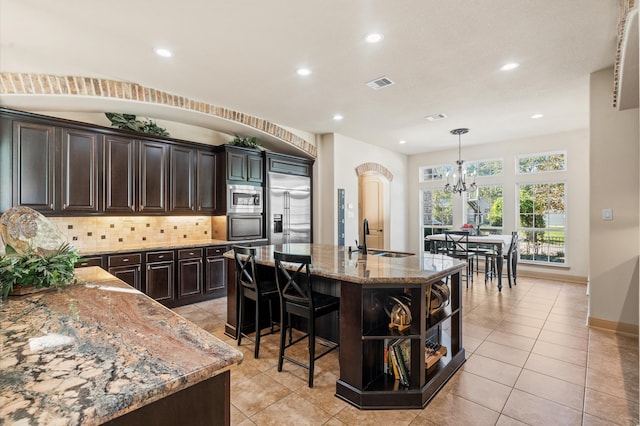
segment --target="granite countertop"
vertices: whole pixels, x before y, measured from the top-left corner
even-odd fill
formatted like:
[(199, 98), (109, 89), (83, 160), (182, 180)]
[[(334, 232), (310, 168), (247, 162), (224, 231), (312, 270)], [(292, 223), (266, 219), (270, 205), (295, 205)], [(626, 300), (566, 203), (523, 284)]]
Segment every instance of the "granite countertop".
[[(443, 255), (426, 253), (422, 256), (414, 255), (403, 257), (385, 257), (372, 254), (364, 255), (358, 252), (351, 253), (344, 247), (321, 244), (282, 244), (256, 247), (256, 264), (271, 266), (275, 265), (273, 253), (279, 251), (288, 253), (310, 255), (312, 260), (311, 273), (315, 275), (331, 279), (364, 284), (374, 284), (378, 283), (403, 285), (410, 284), (422, 284), (426, 282), (435, 282), (463, 268), (466, 263)], [(226, 258), (233, 258), (233, 250), (224, 253)]]
[(51, 289), (31, 295), (12, 297), (0, 304), (0, 422), (51, 425), (90, 425), (99, 424), (122, 415), (221, 373), (242, 361), (241, 352), (97, 267), (87, 267), (75, 271), (79, 282), (60, 289)]
[(118, 245), (106, 250), (83, 250), (80, 252), (81, 256), (94, 256), (106, 254), (113, 254), (155, 250), (168, 250), (186, 248), (206, 247), (220, 245), (246, 244), (258, 241), (266, 241), (266, 239), (235, 241), (208, 239), (190, 239), (178, 242), (156, 242), (146, 241), (143, 243), (122, 245)]

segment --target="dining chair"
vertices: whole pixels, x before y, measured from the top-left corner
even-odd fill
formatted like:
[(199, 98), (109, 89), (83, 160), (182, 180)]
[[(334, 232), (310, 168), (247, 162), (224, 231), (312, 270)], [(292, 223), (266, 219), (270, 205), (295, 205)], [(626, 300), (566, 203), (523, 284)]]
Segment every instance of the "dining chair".
[[(316, 318), (338, 311), (340, 306), (340, 299), (334, 296), (318, 293), (313, 290), (313, 280), (310, 272), (311, 256), (290, 254), (275, 251), (274, 255), (276, 275), (276, 281), (281, 303), (281, 314), (280, 318), (281, 330), (280, 348), (278, 362), (278, 372), (282, 371), (283, 361), (286, 360), (309, 370), (308, 386), (313, 388), (314, 370), (314, 364), (316, 360), (326, 355), (340, 346), (335, 342), (327, 342), (328, 349), (317, 355), (315, 354), (316, 338)], [(285, 351), (292, 346), (308, 337), (309, 360), (307, 364), (286, 355)], [(307, 323), (307, 333), (302, 336), (292, 340), (291, 325), (291, 316), (295, 316), (305, 319)], [(289, 327), (289, 338), (287, 344), (286, 333)]]
[[(507, 265), (507, 273), (509, 288), (512, 288), (512, 281), (513, 279), (513, 285), (516, 285), (518, 252), (517, 248), (518, 242), (518, 231), (513, 231), (509, 246), (506, 252), (502, 253), (503, 260)], [(492, 279), (496, 274), (496, 264), (499, 256), (496, 250), (492, 250), (485, 253), (485, 285), (488, 279)]]
[(468, 289), (469, 279), (473, 285), (474, 254), (469, 245), (469, 231), (444, 231), (445, 237), (445, 245), (446, 255), (460, 260), (464, 260), (467, 264), (466, 286)]
[[(279, 302), (279, 297), (277, 287), (274, 281), (265, 280), (259, 279), (256, 270), (255, 260), (256, 248), (237, 246), (233, 246), (234, 256), (236, 268), (236, 285), (239, 304), (237, 340), (237, 346), (241, 345), (243, 337), (255, 343), (254, 358), (259, 358), (260, 340), (262, 335), (261, 318), (261, 307), (267, 303), (269, 311), (269, 318), (270, 334), (274, 333), (274, 326), (276, 323), (273, 317), (274, 313), (273, 304)], [(248, 304), (246, 300), (253, 300), (255, 308), (255, 315), (254, 319), (255, 327), (255, 338), (249, 336), (243, 331), (247, 325), (246, 320)]]

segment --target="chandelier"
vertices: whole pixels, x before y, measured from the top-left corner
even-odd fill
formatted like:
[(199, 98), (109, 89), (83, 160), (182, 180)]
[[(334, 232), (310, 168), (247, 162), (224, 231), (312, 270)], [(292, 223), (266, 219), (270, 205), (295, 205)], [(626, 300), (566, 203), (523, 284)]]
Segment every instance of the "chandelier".
[(464, 162), (461, 158), (461, 135), (469, 132), (468, 128), (451, 129), (450, 133), (454, 135), (458, 135), (459, 143), (459, 151), (458, 160), (456, 161), (457, 167), (457, 174), (453, 173), (453, 185), (450, 184), (449, 179), (449, 173), (447, 173), (447, 182), (444, 188), (445, 192), (449, 193), (453, 192), (462, 195), (462, 192), (474, 191), (478, 188), (475, 182), (475, 173), (474, 176), (474, 182), (470, 184), (468, 189), (466, 183), (466, 170), (462, 168)]

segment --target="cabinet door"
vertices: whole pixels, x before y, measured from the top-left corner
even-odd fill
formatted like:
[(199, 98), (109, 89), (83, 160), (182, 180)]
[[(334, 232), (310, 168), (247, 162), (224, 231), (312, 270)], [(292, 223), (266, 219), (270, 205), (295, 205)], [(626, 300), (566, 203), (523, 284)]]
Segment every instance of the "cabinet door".
[(104, 194), (105, 202), (104, 211), (107, 213), (131, 213), (135, 211), (136, 200), (135, 197), (135, 148), (134, 140), (107, 136), (104, 142), (103, 163)]
[(225, 257), (222, 257), (223, 253), (228, 250), (228, 246), (217, 246), (213, 247), (207, 248), (206, 253), (207, 255), (205, 269), (205, 289), (206, 293), (218, 296), (226, 296), (226, 284), (227, 280), (226, 265)]
[(99, 209), (99, 164), (100, 146), (101, 136), (96, 133), (71, 129), (62, 129), (62, 202), (61, 211), (66, 212), (84, 212), (97, 213)]
[(139, 141), (139, 202), (138, 211), (145, 213), (163, 213), (167, 211), (166, 199), (167, 169), (167, 144), (148, 141)]
[(147, 264), (146, 273), (146, 294), (150, 297), (159, 302), (173, 300), (174, 298), (174, 261), (169, 262), (159, 262)]
[(187, 296), (202, 294), (203, 285), (202, 287), (203, 279), (203, 262), (201, 257), (197, 259), (182, 259), (178, 261), (178, 297), (181, 298)]
[(54, 211), (56, 206), (54, 201), (55, 193), (55, 127), (24, 122), (13, 122), (13, 167), (14, 173), (13, 204), (26, 206), (45, 213)]
[(248, 168), (247, 176), (247, 180), (250, 182), (263, 183), (263, 160), (260, 156), (248, 155), (247, 158), (247, 170)]
[(176, 213), (191, 213), (195, 211), (194, 193), (195, 181), (195, 150), (187, 147), (172, 146), (170, 152), (170, 158), (171, 166), (170, 170), (171, 180), (170, 211)]
[(218, 196), (217, 192), (217, 174), (218, 170), (217, 155), (215, 152), (210, 152), (197, 150), (197, 163), (196, 196), (197, 212), (202, 213), (213, 213), (217, 211), (217, 200)]
[(108, 271), (111, 274), (130, 285), (138, 290), (141, 290), (141, 267), (138, 263), (137, 265), (131, 265), (115, 267), (110, 267)]
[(243, 153), (227, 152), (227, 180), (243, 181), (247, 181), (247, 155)]

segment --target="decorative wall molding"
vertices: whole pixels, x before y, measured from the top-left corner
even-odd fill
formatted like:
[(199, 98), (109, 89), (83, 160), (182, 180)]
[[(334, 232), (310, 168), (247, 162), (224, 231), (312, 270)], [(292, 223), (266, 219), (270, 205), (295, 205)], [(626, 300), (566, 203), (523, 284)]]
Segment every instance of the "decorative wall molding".
[(386, 168), (380, 164), (376, 163), (364, 163), (356, 167), (356, 173), (358, 177), (364, 174), (373, 172), (381, 174), (387, 178), (390, 183), (393, 179), (393, 174)]
[(316, 158), (317, 154), (316, 146), (302, 138), (279, 126), (266, 120), (236, 111), (165, 92), (133, 83), (97, 78), (73, 76), (61, 76), (46, 74), (18, 73), (6, 73), (0, 73), (0, 94), (13, 95), (45, 95), (84, 96), (143, 102), (188, 110), (235, 122), (255, 129), (265, 133), (283, 142), (293, 146)]
[(620, 4), (620, 16), (617, 31), (617, 42), (616, 55), (614, 67), (614, 83), (612, 104), (613, 108), (618, 106), (620, 83), (620, 78), (622, 63), (622, 58), (623, 44), (625, 37), (625, 33), (627, 29), (627, 20), (630, 10), (635, 7), (635, 0), (619, 0)]

